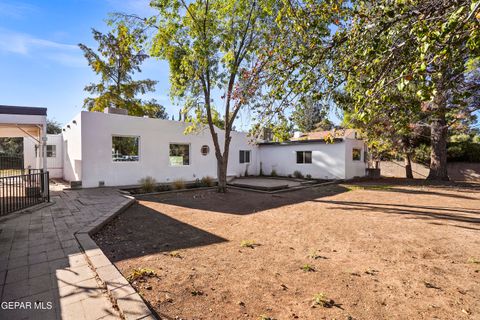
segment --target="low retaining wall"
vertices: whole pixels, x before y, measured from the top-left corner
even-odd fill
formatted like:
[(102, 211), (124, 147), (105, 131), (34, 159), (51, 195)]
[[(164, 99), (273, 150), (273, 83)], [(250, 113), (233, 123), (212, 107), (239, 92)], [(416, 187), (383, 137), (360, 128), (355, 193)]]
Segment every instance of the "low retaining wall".
[[(453, 162), (448, 164), (448, 174), (451, 179), (457, 181), (461, 181), (480, 182), (480, 163)], [(405, 167), (403, 161), (382, 161), (380, 163), (381, 175), (385, 177), (396, 177), (405, 178)], [(427, 178), (430, 169), (424, 165), (416, 163), (412, 163), (412, 167), (414, 178), (420, 179)]]

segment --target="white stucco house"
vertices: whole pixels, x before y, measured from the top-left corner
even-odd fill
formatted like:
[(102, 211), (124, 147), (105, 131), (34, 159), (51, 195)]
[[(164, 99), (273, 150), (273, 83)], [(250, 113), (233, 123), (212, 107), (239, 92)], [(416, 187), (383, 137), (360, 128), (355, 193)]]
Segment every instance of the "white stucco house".
[[(188, 135), (184, 134), (185, 129), (189, 124), (185, 122), (129, 116), (112, 110), (106, 113), (94, 112), (82, 112), (64, 126), (61, 135), (47, 135), (46, 155), (48, 168), (51, 177), (61, 178), (86, 188), (102, 186), (119, 186), (136, 185), (142, 177), (151, 176), (159, 182), (171, 182), (177, 179), (192, 181), (207, 176), (215, 178), (217, 174), (216, 161), (212, 140), (208, 129)], [(334, 138), (333, 143), (326, 143), (324, 139), (299, 139), (281, 143), (262, 141), (252, 141), (245, 132), (232, 132), (232, 138), (227, 176), (243, 176), (247, 170), (249, 175), (258, 175), (261, 171), (268, 176), (274, 170), (277, 174), (287, 176), (298, 170), (303, 174), (322, 179), (347, 179), (364, 176), (366, 167), (364, 141), (349, 134)], [(35, 155), (38, 147), (33, 140), (25, 138), (24, 151), (26, 167), (35, 167), (38, 162)], [(218, 128), (219, 139), (223, 146), (224, 132)]]

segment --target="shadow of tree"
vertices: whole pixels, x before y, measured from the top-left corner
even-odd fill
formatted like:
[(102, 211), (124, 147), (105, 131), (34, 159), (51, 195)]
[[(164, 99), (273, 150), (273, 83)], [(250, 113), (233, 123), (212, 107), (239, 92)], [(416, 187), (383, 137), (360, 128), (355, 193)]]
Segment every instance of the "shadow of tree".
[(137, 196), (138, 200), (163, 203), (188, 208), (202, 210), (213, 212), (224, 213), (239, 215), (247, 215), (284, 206), (305, 202), (323, 197), (336, 195), (350, 190), (343, 186), (336, 184), (332, 185), (323, 186), (272, 194), (266, 193), (262, 193), (247, 189), (243, 190), (231, 189), (226, 194), (219, 194), (214, 190), (192, 191), (180, 193), (173, 193), (143, 196)]
[[(109, 259), (114, 262), (129, 258), (188, 248), (204, 246), (224, 242), (228, 240), (180, 221), (153, 209), (137, 203), (127, 210), (122, 216), (118, 217), (101, 232), (95, 235), (94, 239), (100, 247), (108, 244), (111, 250), (104, 250)], [(115, 243), (112, 243), (112, 235)]]
[[(332, 209), (350, 211), (361, 211), (370, 210), (385, 213), (404, 215), (416, 215), (415, 219), (436, 219), (447, 220), (470, 223), (480, 223), (480, 218), (469, 216), (459, 214), (459, 213), (474, 214), (480, 214), (480, 211), (470, 210), (461, 211), (463, 209), (442, 207), (405, 205), (382, 203), (361, 202), (349, 201), (323, 200), (311, 200), (320, 203), (339, 205), (334, 207), (329, 207), (326, 209)], [(449, 214), (444, 211), (452, 212)]]

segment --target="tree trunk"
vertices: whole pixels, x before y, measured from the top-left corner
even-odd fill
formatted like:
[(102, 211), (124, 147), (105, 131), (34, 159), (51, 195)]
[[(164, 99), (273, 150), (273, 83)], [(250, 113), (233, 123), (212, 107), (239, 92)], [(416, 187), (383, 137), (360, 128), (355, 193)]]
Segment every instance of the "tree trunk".
[(409, 179), (414, 179), (413, 174), (411, 162), (411, 156), (409, 152), (406, 152), (405, 155), (405, 164), (406, 178)]
[(218, 181), (217, 192), (222, 193), (228, 192), (227, 191), (227, 176), (226, 161), (223, 160), (225, 159), (217, 159), (217, 175)]
[(432, 180), (437, 180), (448, 181), (447, 162), (447, 135), (446, 112), (446, 100), (439, 87), (439, 92), (435, 98), (433, 103), (434, 103), (433, 118), (431, 122), (431, 152), (430, 171), (427, 179)]

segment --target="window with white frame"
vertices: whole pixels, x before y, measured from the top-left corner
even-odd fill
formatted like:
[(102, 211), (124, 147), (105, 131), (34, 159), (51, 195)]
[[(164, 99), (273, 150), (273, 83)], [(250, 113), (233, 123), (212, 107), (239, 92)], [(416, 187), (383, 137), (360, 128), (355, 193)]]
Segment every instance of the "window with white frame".
[(169, 157), (169, 161), (171, 166), (183, 166), (190, 165), (190, 145), (188, 144), (173, 144), (173, 142), (170, 146)]
[(240, 150), (239, 153), (239, 162), (242, 163), (250, 163), (250, 150)]
[(47, 145), (46, 154), (47, 154), (47, 158), (55, 158), (56, 156), (56, 145)]
[(297, 151), (296, 154), (296, 163), (299, 164), (311, 164), (312, 162), (312, 151)]
[(115, 162), (134, 162), (139, 161), (139, 145), (140, 137), (136, 136), (112, 136), (112, 160)]
[[(56, 145), (47, 145), (46, 148), (46, 154), (47, 158), (55, 158), (56, 156)], [(35, 157), (40, 157), (41, 153), (42, 152), (38, 152), (42, 149), (38, 146), (35, 146)]]

